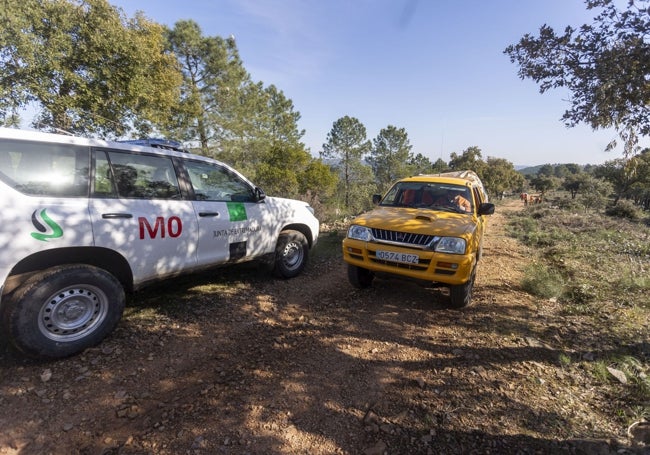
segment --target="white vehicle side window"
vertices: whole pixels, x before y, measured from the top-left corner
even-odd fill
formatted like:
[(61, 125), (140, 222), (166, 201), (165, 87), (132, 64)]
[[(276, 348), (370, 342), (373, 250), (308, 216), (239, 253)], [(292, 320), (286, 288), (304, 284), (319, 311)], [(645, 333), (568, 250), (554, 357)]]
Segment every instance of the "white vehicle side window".
[(6, 182), (15, 189), (25, 194), (64, 197), (86, 197), (88, 193), (90, 153), (88, 148), (61, 144), (50, 144), (5, 140), (0, 144), (0, 178)]
[(145, 155), (108, 151), (107, 153), (110, 164), (110, 173), (106, 175), (107, 168), (100, 158), (101, 152), (97, 154), (95, 184), (96, 194), (109, 191), (109, 187), (103, 180), (107, 178), (113, 182), (110, 188), (116, 188), (120, 197), (127, 198), (154, 199), (180, 199), (181, 195), (177, 177), (175, 173), (173, 163), (170, 157)]
[(254, 194), (252, 188), (235, 174), (231, 172), (226, 168), (210, 164), (190, 161), (186, 161), (185, 166), (188, 172), (191, 183), (194, 189), (196, 200), (250, 202), (254, 201)]

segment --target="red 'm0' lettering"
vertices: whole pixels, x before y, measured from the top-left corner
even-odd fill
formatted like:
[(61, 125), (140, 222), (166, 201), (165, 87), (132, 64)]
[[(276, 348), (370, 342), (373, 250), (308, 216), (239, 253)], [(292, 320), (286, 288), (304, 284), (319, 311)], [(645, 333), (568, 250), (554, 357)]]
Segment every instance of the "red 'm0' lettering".
[(153, 228), (149, 223), (147, 219), (143, 217), (138, 217), (139, 227), (139, 231), (140, 239), (145, 239), (145, 228), (151, 239), (155, 238), (158, 234), (159, 228), (161, 233), (161, 238), (165, 238), (165, 223), (163, 217), (157, 217)]
[(170, 237), (174, 238), (179, 237), (182, 233), (182, 224), (181, 219), (177, 216), (173, 216), (168, 219), (167, 225), (167, 230)]

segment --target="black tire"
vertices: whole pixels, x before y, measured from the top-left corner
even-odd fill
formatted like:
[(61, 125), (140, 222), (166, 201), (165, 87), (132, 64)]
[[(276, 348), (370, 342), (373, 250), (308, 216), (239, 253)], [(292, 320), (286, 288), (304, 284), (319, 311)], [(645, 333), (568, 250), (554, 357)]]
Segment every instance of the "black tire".
[(367, 288), (371, 285), (374, 278), (374, 273), (367, 269), (360, 267), (354, 265), (348, 264), (347, 272), (349, 281), (355, 288), (362, 289)]
[(472, 292), (475, 280), (477, 266), (476, 263), (470, 275), (470, 279), (465, 283), (461, 285), (457, 285), (449, 286), (449, 308), (460, 309), (469, 306), (471, 302)]
[(300, 274), (307, 265), (309, 253), (309, 246), (307, 240), (303, 234), (298, 231), (289, 230), (281, 232), (277, 242), (275, 255), (274, 270), (275, 275), (282, 278), (292, 278)]
[(3, 329), (9, 340), (18, 350), (33, 358), (60, 358), (70, 356), (97, 344), (113, 331), (121, 318), (125, 304), (125, 295), (123, 287), (113, 275), (100, 268), (87, 265), (78, 264), (53, 267), (32, 276), (20, 286), (3, 302), (0, 320)]

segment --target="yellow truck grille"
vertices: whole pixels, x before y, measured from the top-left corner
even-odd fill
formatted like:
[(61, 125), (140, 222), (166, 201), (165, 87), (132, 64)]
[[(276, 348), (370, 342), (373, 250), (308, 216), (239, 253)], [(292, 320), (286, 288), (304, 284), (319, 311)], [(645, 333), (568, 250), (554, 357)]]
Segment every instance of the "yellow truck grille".
[(430, 245), (434, 238), (434, 236), (432, 235), (419, 234), (372, 228), (372, 236), (378, 241), (389, 242), (395, 244), (402, 244), (406, 246), (426, 247)]

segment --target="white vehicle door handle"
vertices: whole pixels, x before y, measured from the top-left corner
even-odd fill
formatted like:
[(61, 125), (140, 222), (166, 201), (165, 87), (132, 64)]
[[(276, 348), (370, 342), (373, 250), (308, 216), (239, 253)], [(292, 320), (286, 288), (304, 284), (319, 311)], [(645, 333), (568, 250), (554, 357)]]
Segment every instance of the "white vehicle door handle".
[(199, 212), (199, 216), (202, 217), (218, 217), (220, 213), (216, 212)]
[(133, 217), (133, 215), (129, 213), (104, 213), (106, 214), (102, 214), (102, 218), (105, 219), (125, 218), (128, 219)]

